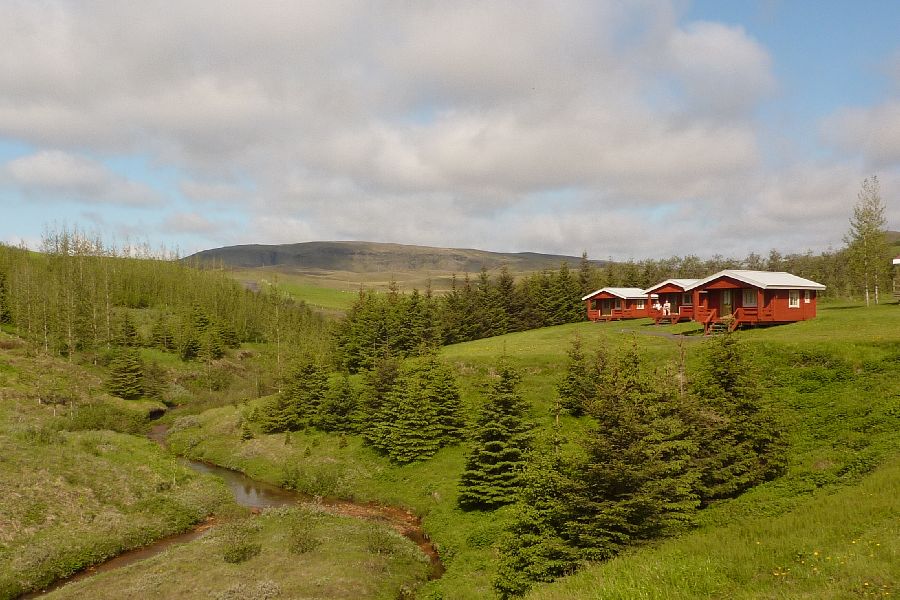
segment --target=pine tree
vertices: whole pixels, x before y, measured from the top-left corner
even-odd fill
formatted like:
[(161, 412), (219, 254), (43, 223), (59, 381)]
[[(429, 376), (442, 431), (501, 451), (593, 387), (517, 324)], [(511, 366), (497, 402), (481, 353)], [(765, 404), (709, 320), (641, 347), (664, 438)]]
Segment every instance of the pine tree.
[(282, 400), (289, 430), (298, 430), (308, 426), (318, 425), (321, 405), (327, 389), (327, 374), (324, 368), (307, 355), (296, 364), (280, 395)]
[(120, 348), (110, 364), (110, 376), (106, 388), (109, 393), (127, 400), (136, 399), (142, 397), (144, 393), (143, 376), (143, 365), (137, 351), (131, 348)]
[(355, 415), (357, 408), (357, 400), (356, 393), (351, 383), (348, 373), (343, 373), (331, 380), (321, 406), (319, 419), (320, 427), (327, 431), (351, 432), (356, 430)]
[(459, 505), (465, 509), (491, 509), (514, 502), (521, 486), (522, 472), (525, 462), (524, 455), (528, 447), (528, 437), (529, 427), (525, 419), (526, 408), (516, 389), (520, 377), (506, 361), (502, 360), (498, 367), (499, 378), (492, 386), (485, 404), (482, 409), (473, 432), (473, 448), (468, 456), (460, 484)]
[(666, 395), (665, 387), (645, 373), (635, 349), (624, 352), (615, 364), (616, 369), (629, 372), (613, 376), (618, 394), (592, 404), (591, 413), (598, 425), (583, 441), (585, 462), (574, 470), (578, 484), (569, 510), (574, 517), (568, 526), (567, 535), (572, 544), (583, 549), (585, 558), (604, 559), (613, 556), (630, 543), (672, 533), (692, 522), (699, 501), (695, 491), (698, 475), (692, 459), (698, 450), (691, 429), (682, 419), (683, 409), (677, 399)]
[(126, 311), (123, 316), (118, 335), (116, 339), (116, 344), (121, 346), (134, 347), (140, 346), (138, 332), (128, 312)]
[(763, 409), (760, 402), (760, 390), (756, 379), (750, 371), (745, 349), (734, 333), (711, 340), (703, 356), (702, 365), (691, 384), (693, 400), (696, 405), (690, 413), (695, 437), (700, 445), (696, 461), (701, 474), (698, 489), (703, 501), (736, 496), (743, 491), (780, 474), (786, 466), (785, 442), (781, 428), (773, 416)]
[(553, 447), (532, 454), (524, 473), (524, 485), (520, 500), (516, 505), (512, 522), (501, 540), (499, 567), (493, 586), (502, 600), (523, 595), (537, 582), (548, 582), (574, 571), (580, 562), (580, 550), (571, 544), (566, 535), (568, 524), (572, 517), (569, 507), (573, 504), (569, 499), (577, 484), (567, 471), (570, 467), (560, 454), (558, 431), (554, 431)]
[(598, 375), (596, 370), (588, 361), (584, 353), (580, 337), (574, 337), (567, 352), (568, 362), (564, 379), (558, 384), (557, 388), (561, 401), (562, 407), (574, 416), (582, 416), (598, 395)]

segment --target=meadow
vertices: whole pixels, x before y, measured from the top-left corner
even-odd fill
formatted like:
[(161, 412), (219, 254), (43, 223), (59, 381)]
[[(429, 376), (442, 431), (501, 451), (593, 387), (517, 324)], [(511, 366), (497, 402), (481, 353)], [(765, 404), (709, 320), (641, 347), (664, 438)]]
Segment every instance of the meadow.
[[(605, 564), (587, 566), (577, 575), (533, 592), (540, 598), (620, 597), (624, 598), (709, 597), (836, 597), (876, 590), (894, 592), (897, 585), (897, 504), (891, 494), (898, 472), (888, 466), (898, 458), (900, 403), (900, 311), (895, 304), (864, 309), (854, 305), (824, 305), (817, 320), (739, 333), (765, 393), (765, 403), (784, 422), (790, 443), (788, 473), (733, 500), (722, 501), (702, 510), (698, 530), (681, 537), (648, 545)], [(338, 436), (310, 431), (241, 439), (239, 423), (256, 401), (207, 411), (174, 424), (170, 442), (178, 451), (247, 472), (253, 477), (311, 492), (404, 505), (420, 514), (448, 569), (445, 576), (424, 586), (421, 597), (481, 598), (488, 594), (496, 566), (496, 545), (511, 514), (507, 507), (494, 512), (462, 512), (456, 505), (456, 484), (464, 462), (464, 447), (445, 448), (429, 461), (406, 466), (393, 466), (370, 450), (357, 436)], [(544, 432), (553, 419), (557, 385), (570, 340), (578, 335), (586, 348), (637, 343), (643, 355), (662, 370), (675, 359), (683, 344), (689, 366), (704, 341), (700, 335), (669, 336), (693, 328), (689, 325), (655, 327), (644, 321), (601, 324), (581, 323), (519, 333), (446, 347), (441, 354), (458, 372), (465, 407), (471, 415), (483, 397), (498, 356), (506, 356), (522, 373), (521, 393), (531, 406), (530, 419)], [(587, 419), (562, 418), (563, 435), (572, 439), (591, 425)], [(595, 593), (600, 581), (614, 578), (618, 597)], [(836, 565), (813, 565), (820, 555)], [(866, 554), (849, 552), (866, 546)]]

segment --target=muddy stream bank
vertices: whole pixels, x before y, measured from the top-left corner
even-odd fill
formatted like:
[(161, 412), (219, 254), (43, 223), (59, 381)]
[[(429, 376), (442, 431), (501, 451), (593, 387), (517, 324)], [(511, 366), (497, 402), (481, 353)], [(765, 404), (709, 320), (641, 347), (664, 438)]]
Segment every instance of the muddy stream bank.
[[(301, 506), (312, 506), (334, 515), (345, 516), (381, 523), (390, 527), (416, 544), (429, 560), (431, 565), (430, 580), (443, 576), (444, 568), (436, 549), (424, 532), (420, 519), (410, 512), (399, 507), (370, 503), (360, 503), (333, 498), (322, 498), (283, 488), (253, 479), (241, 472), (204, 462), (181, 457), (179, 461), (195, 471), (216, 476), (222, 479), (238, 505), (249, 508), (255, 512), (267, 508)], [(189, 531), (162, 538), (146, 546), (125, 552), (112, 558), (52, 584), (43, 590), (22, 595), (20, 599), (36, 598), (55, 590), (69, 583), (81, 580), (99, 573), (124, 567), (161, 553), (175, 545), (190, 542), (200, 537), (217, 525), (216, 520), (209, 518)], [(168, 425), (158, 424), (153, 426), (148, 437), (164, 447)]]

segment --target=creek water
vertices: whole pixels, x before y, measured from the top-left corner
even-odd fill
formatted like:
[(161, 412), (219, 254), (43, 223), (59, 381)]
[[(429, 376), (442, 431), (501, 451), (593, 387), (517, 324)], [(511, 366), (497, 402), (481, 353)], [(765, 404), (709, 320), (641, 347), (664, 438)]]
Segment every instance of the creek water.
[[(222, 479), (238, 504), (256, 511), (268, 508), (299, 506), (314, 506), (332, 514), (352, 517), (384, 524), (414, 542), (429, 559), (431, 565), (430, 580), (443, 576), (444, 568), (436, 549), (424, 532), (418, 517), (402, 508), (374, 503), (361, 503), (334, 498), (322, 498), (286, 489), (253, 479), (241, 472), (208, 463), (182, 457), (179, 461), (195, 471), (216, 476)], [(59, 580), (41, 591), (24, 594), (20, 599), (36, 598), (59, 588), (66, 584), (86, 578), (102, 572), (118, 569), (162, 553), (172, 546), (193, 541), (203, 535), (217, 523), (212, 519), (208, 519), (190, 531), (162, 538), (144, 547), (128, 551), (67, 578)], [(148, 437), (164, 447), (168, 426), (154, 425)]]

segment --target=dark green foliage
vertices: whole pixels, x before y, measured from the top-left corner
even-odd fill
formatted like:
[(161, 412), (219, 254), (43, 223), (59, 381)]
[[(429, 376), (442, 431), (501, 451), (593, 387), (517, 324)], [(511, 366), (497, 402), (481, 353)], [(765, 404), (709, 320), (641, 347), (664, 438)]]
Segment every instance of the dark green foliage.
[(462, 427), (458, 388), (452, 371), (437, 359), (436, 355), (432, 354), (425, 357), (407, 362), (402, 368), (376, 411), (369, 414), (366, 420), (366, 440), (397, 463), (407, 463), (430, 458), (442, 446), (456, 442), (460, 439)]
[(216, 360), (224, 356), (224, 345), (217, 328), (209, 328), (201, 333), (199, 355), (203, 360), (208, 361)]
[(109, 393), (127, 400), (141, 398), (144, 394), (144, 369), (143, 364), (136, 350), (129, 348), (121, 348), (116, 353), (110, 365), (110, 374), (106, 388)]
[(137, 330), (128, 312), (125, 312), (121, 322), (118, 334), (115, 341), (117, 345), (129, 347), (135, 347), (140, 346), (140, 341)]
[(199, 356), (202, 348), (201, 342), (196, 331), (192, 328), (188, 328), (182, 332), (182, 335), (179, 346), (179, 354), (182, 360), (185, 361), (193, 360)]
[(467, 459), (460, 483), (459, 505), (466, 509), (492, 509), (515, 501), (520, 488), (528, 443), (529, 426), (525, 419), (526, 408), (516, 389), (520, 377), (506, 361), (502, 360), (498, 366), (498, 378), (492, 385), (486, 402), (482, 408), (472, 434), (473, 448)]
[(254, 438), (254, 434), (252, 429), (248, 420), (244, 419), (241, 424), (241, 440), (246, 441), (250, 440)]
[(581, 552), (564, 537), (571, 517), (572, 495), (577, 485), (565, 471), (571, 467), (562, 460), (558, 447), (533, 454), (524, 475), (524, 486), (511, 525), (501, 540), (499, 568), (494, 583), (494, 589), (502, 599), (524, 595), (536, 582), (548, 582), (574, 571), (581, 560)]
[(572, 342), (567, 352), (568, 360), (564, 377), (557, 387), (562, 407), (574, 416), (582, 416), (597, 397), (600, 376), (597, 370), (597, 363), (590, 363), (584, 353), (581, 338), (575, 337)]
[(700, 445), (697, 460), (701, 475), (699, 492), (704, 501), (734, 496), (751, 487), (780, 474), (786, 466), (785, 448), (786, 444), (780, 426), (770, 413), (761, 408), (759, 381), (750, 370), (746, 353), (748, 349), (738, 342), (737, 335), (721, 336), (709, 342), (703, 357), (702, 365), (694, 379), (692, 390), (696, 407), (692, 412), (695, 435)]
[(143, 379), (144, 396), (149, 399), (157, 400), (161, 401), (165, 400), (165, 393), (169, 384), (167, 372), (156, 362), (150, 362), (144, 366)]
[(154, 322), (151, 328), (151, 337), (152, 345), (158, 349), (165, 351), (172, 351), (176, 349), (176, 344), (169, 318), (165, 314), (161, 314)]
[(356, 430), (357, 394), (351, 382), (348, 374), (343, 373), (331, 379), (321, 406), (319, 418), (319, 426), (324, 430), (329, 431), (352, 432)]
[(6, 273), (0, 270), (0, 324), (7, 324), (11, 322), (11, 311), (9, 297), (8, 282), (8, 278)]
[(373, 368), (364, 374), (364, 387), (361, 399), (362, 419), (366, 420), (378, 413), (386, 398), (394, 386), (400, 371), (400, 362), (388, 354), (383, 354), (375, 359)]
[(286, 431), (294, 431), (319, 424), (321, 405), (327, 389), (327, 374), (324, 368), (309, 356), (301, 359), (295, 366), (291, 374), (285, 382), (284, 389), (261, 407), (253, 417), (258, 421), (263, 432), (270, 433)]

